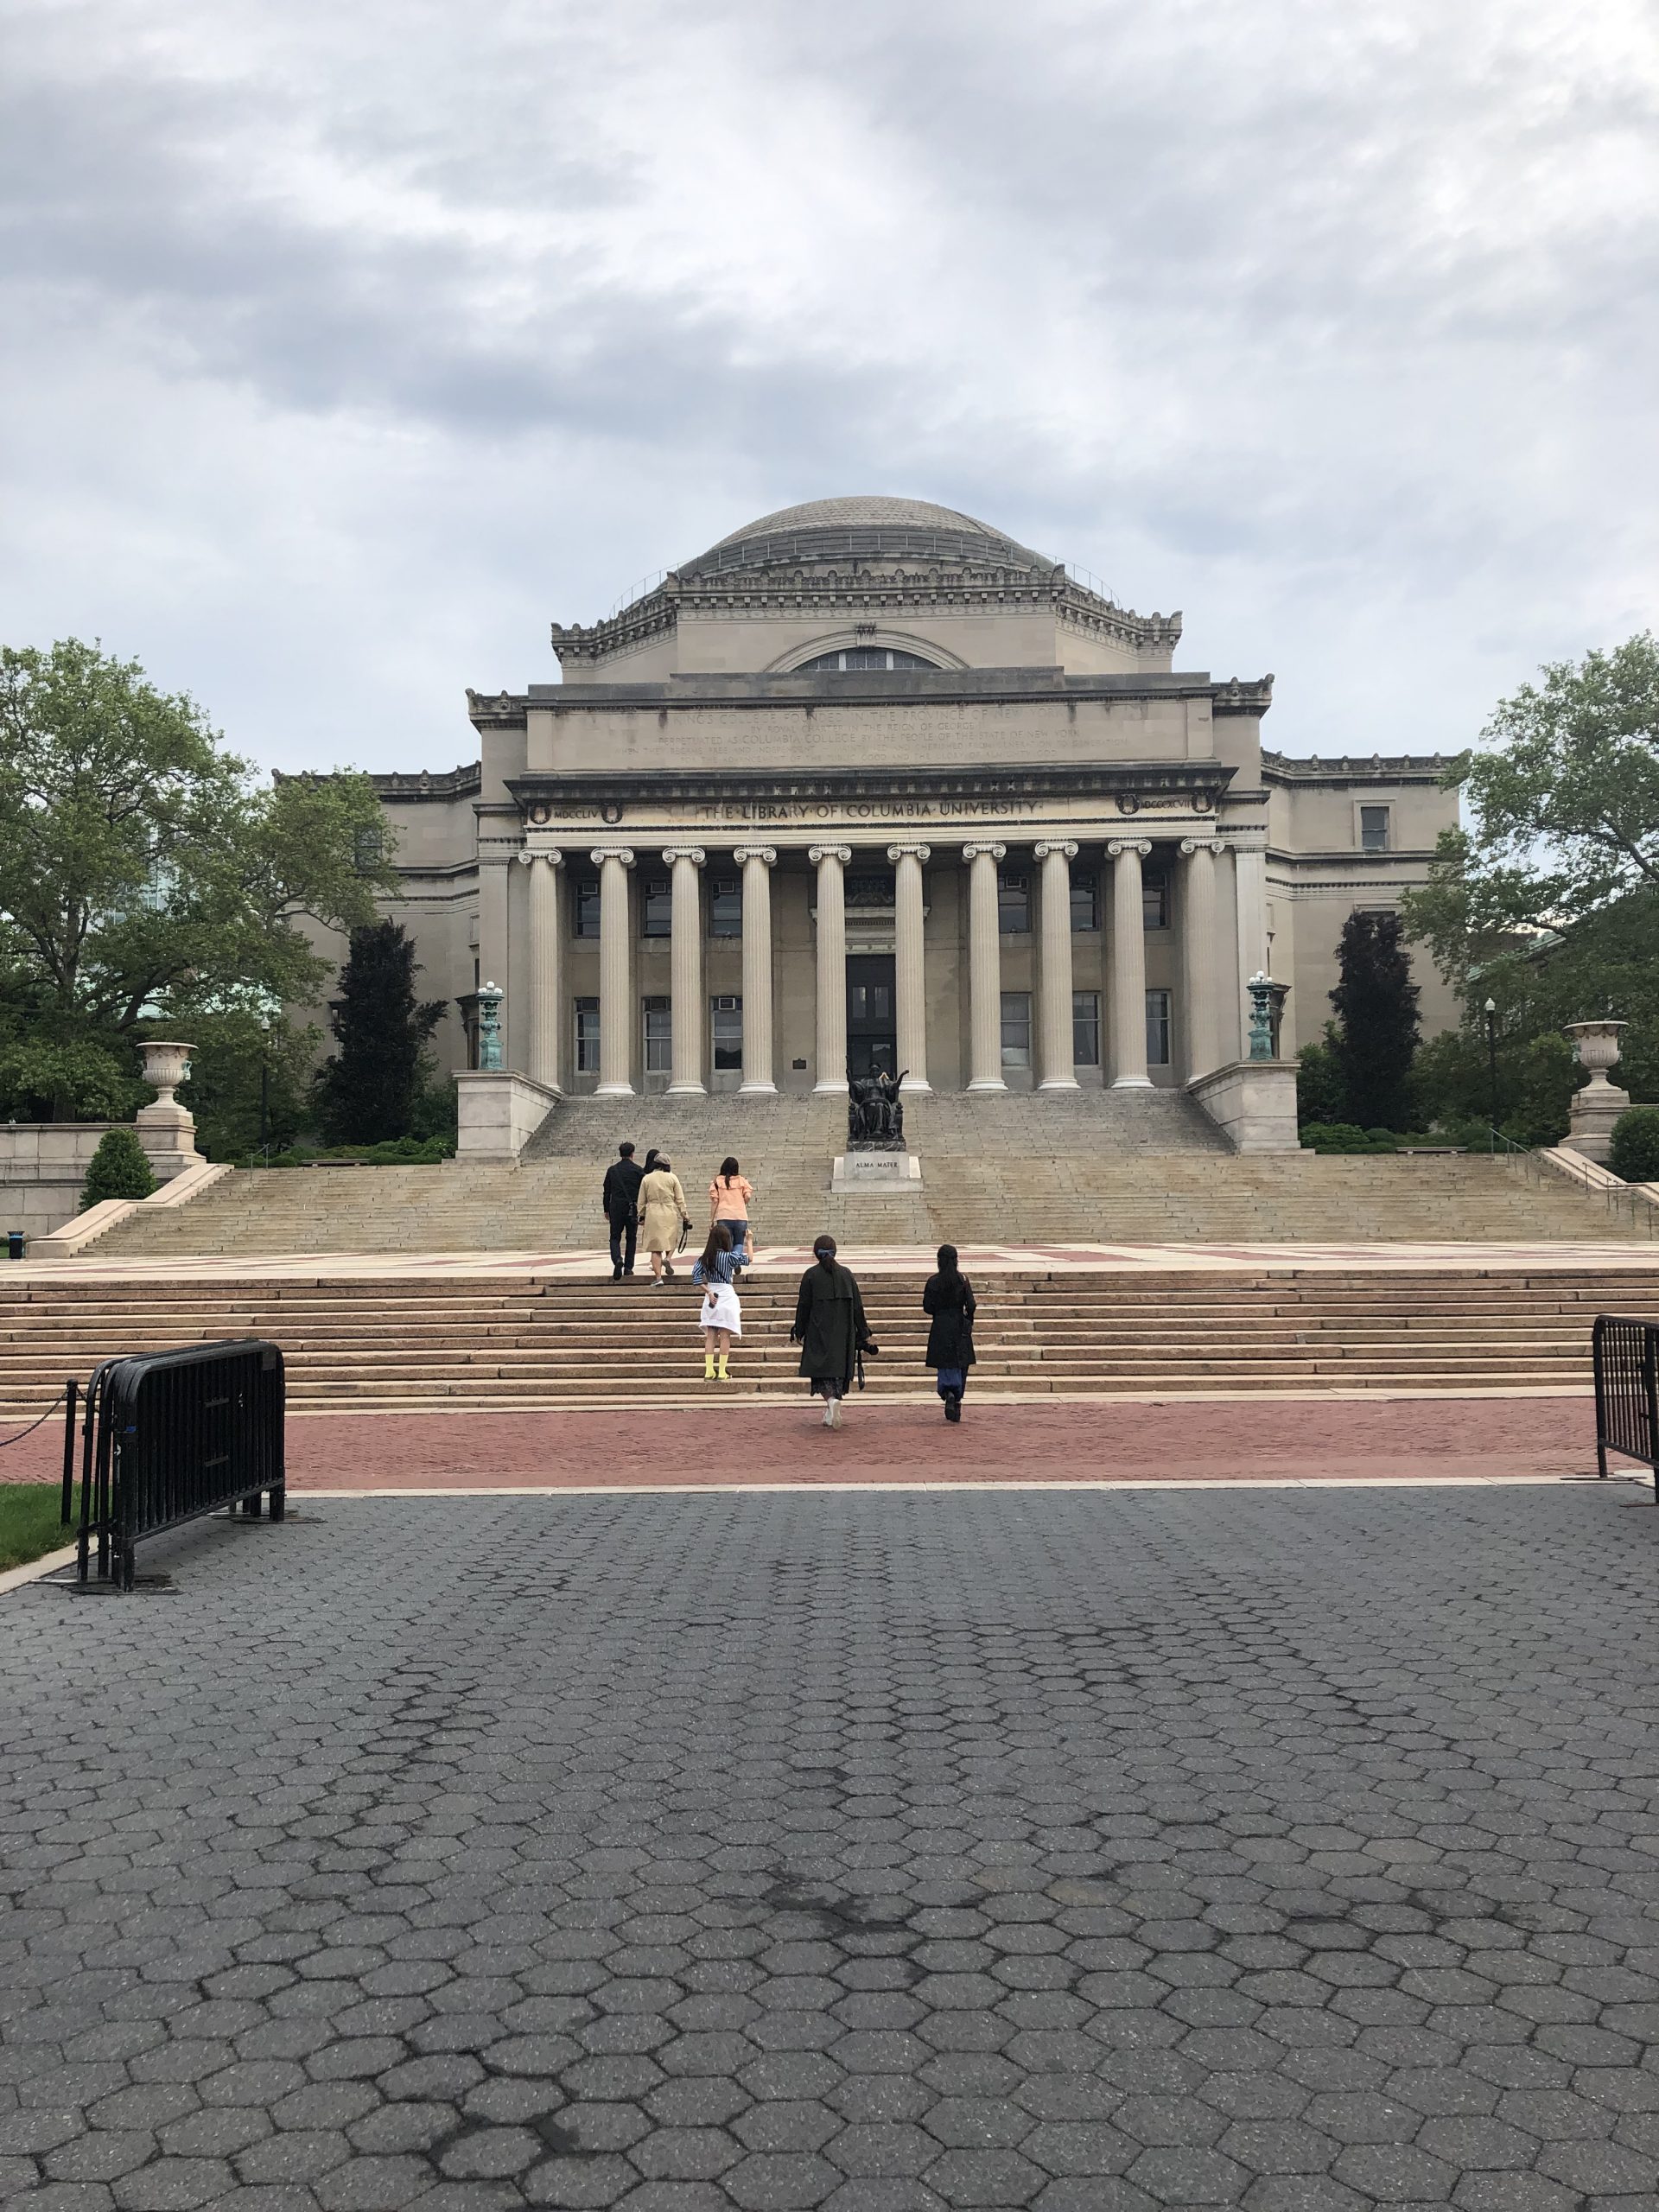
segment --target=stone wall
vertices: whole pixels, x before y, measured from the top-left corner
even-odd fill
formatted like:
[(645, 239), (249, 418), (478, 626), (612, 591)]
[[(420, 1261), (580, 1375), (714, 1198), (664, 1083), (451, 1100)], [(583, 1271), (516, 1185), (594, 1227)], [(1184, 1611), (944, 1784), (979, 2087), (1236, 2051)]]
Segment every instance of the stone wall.
[(77, 1213), (86, 1170), (111, 1122), (20, 1123), (0, 1124), (0, 1232), (17, 1229), (35, 1237), (56, 1230)]

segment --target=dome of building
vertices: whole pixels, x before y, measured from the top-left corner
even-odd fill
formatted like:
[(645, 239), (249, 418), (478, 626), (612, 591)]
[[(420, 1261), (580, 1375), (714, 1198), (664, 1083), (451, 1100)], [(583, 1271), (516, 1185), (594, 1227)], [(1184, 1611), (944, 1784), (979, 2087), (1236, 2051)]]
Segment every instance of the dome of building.
[(980, 560), (1047, 572), (1055, 564), (971, 515), (925, 501), (880, 495), (855, 495), (804, 502), (759, 518), (726, 537), (678, 571), (682, 575), (841, 555)]

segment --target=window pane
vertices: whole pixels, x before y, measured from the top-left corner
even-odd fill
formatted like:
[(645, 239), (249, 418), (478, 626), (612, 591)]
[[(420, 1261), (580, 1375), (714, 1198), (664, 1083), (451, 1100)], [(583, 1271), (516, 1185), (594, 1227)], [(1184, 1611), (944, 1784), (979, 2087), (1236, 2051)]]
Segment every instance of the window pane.
[(1363, 805), (1360, 808), (1361, 837), (1362, 849), (1368, 851), (1385, 851), (1389, 849), (1389, 810), (1387, 805)]
[(1030, 927), (1029, 877), (1021, 871), (998, 870), (999, 930), (1001, 933), (1028, 933)]
[(937, 665), (923, 657), (905, 650), (878, 647), (853, 647), (823, 652), (799, 664), (790, 673), (817, 673), (872, 669), (929, 669)]
[(671, 933), (671, 880), (665, 877), (646, 878), (642, 889), (643, 935), (647, 938), (666, 938)]
[(713, 1065), (715, 1070), (740, 1070), (742, 1065), (742, 1030), (741, 998), (733, 995), (715, 997), (711, 1002)]
[(742, 890), (741, 878), (715, 878), (711, 887), (709, 930), (713, 937), (741, 937)]
[(1149, 1065), (1168, 1065), (1170, 1058), (1171, 993), (1166, 989), (1152, 989), (1146, 992), (1147, 1058)]
[(1073, 995), (1073, 1065), (1091, 1067), (1099, 1065), (1099, 994), (1091, 992), (1076, 992)]
[(600, 933), (600, 884), (597, 876), (575, 878), (574, 887), (575, 933), (578, 938), (597, 938)]
[(644, 1001), (645, 1066), (647, 1072), (669, 1072), (671, 1068), (671, 1001), (667, 996), (648, 996)]
[(1100, 927), (1098, 880), (1096, 870), (1073, 868), (1071, 880), (1071, 926), (1073, 933), (1096, 932)]
[(1143, 878), (1142, 889), (1143, 925), (1146, 929), (1163, 929), (1168, 926), (1169, 887), (1166, 877), (1148, 875)]
[(1031, 1064), (1031, 1000), (1029, 993), (1007, 992), (1001, 994), (1001, 1064), (1006, 1067), (1028, 1069)]
[(575, 1003), (575, 1019), (576, 1066), (579, 1072), (597, 1072), (599, 1068), (600, 1024), (598, 998), (577, 998)]

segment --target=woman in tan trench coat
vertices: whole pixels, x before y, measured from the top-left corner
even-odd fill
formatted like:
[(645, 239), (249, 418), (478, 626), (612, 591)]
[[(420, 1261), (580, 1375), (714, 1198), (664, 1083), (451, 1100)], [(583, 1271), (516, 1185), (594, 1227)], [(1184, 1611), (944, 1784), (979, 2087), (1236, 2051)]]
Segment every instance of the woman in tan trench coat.
[(668, 1159), (659, 1158), (652, 1172), (640, 1183), (638, 1202), (641, 1217), (641, 1241), (649, 1251), (654, 1287), (661, 1287), (676, 1276), (671, 1259), (679, 1248), (682, 1233), (690, 1219), (683, 1187)]

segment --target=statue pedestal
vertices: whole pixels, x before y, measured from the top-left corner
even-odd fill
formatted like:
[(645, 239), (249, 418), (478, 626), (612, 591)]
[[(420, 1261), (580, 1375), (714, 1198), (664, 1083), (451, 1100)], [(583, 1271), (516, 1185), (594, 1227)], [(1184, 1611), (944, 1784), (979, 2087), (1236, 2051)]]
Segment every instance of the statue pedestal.
[(919, 1158), (911, 1153), (891, 1150), (852, 1151), (834, 1158), (830, 1191), (835, 1194), (885, 1196), (918, 1192), (924, 1187)]
[(1609, 1159), (1612, 1127), (1631, 1103), (1628, 1092), (1610, 1083), (1605, 1071), (1617, 1062), (1623, 1021), (1609, 1020), (1567, 1024), (1566, 1032), (1573, 1039), (1577, 1060), (1590, 1071), (1588, 1084), (1575, 1093), (1569, 1105), (1569, 1131), (1564, 1147), (1605, 1166)]

